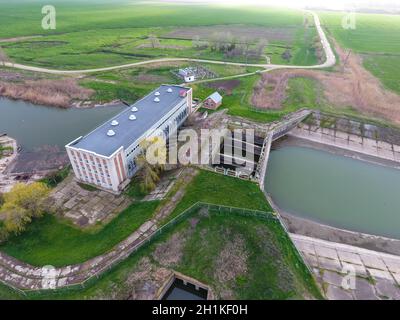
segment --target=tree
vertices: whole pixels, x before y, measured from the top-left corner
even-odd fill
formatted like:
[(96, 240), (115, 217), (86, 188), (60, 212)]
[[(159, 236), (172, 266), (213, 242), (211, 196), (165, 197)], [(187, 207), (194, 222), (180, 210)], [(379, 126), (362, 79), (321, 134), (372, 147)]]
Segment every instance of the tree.
[(150, 35), (149, 38), (152, 48), (158, 48), (160, 46), (160, 42), (156, 35)]
[[(160, 163), (153, 164), (148, 161), (148, 156), (147, 152), (155, 143), (159, 142), (161, 138), (157, 137), (152, 138), (144, 140), (140, 144), (142, 151), (136, 159), (137, 166), (140, 168), (138, 174), (140, 181), (140, 188), (142, 192), (149, 192), (155, 189), (157, 183), (160, 179), (160, 174), (164, 169), (164, 164)], [(163, 148), (157, 149), (156, 156), (163, 158), (166, 151), (165, 147)]]
[(4, 226), (7, 232), (18, 234), (25, 230), (27, 224), (31, 222), (32, 218), (39, 217), (44, 213), (44, 201), (49, 192), (49, 188), (43, 183), (35, 182), (37, 183), (28, 184), (18, 183), (8, 193), (4, 194), (4, 203), (0, 211), (0, 215), (4, 220)]

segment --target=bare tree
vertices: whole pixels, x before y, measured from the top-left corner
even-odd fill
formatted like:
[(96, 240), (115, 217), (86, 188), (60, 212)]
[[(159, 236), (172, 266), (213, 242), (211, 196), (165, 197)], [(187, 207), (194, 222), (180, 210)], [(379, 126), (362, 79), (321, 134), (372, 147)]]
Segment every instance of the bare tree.
[(152, 48), (158, 48), (160, 46), (160, 42), (157, 36), (155, 35), (149, 35), (150, 45), (151, 43)]

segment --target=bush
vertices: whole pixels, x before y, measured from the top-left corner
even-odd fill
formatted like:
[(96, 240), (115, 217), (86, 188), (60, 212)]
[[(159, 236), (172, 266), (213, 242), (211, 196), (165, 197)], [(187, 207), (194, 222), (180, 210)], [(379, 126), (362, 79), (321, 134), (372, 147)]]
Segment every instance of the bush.
[(27, 184), (19, 183), (14, 186), (10, 192), (4, 194), (4, 203), (1, 209), (0, 214), (4, 219), (2, 223), (7, 233), (19, 234), (25, 230), (27, 224), (31, 222), (33, 218), (42, 216), (44, 209), (44, 198), (48, 195), (49, 189), (44, 183), (36, 182), (37, 183)]
[(60, 183), (68, 176), (70, 169), (69, 165), (61, 170), (51, 173), (41, 180), (41, 182), (45, 183), (48, 187), (53, 188), (57, 186)]

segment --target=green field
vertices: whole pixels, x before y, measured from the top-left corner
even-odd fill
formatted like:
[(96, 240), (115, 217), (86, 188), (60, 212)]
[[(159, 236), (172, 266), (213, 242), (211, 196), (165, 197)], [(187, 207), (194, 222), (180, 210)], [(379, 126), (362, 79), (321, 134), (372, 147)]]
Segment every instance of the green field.
[[(216, 298), (245, 299), (320, 299), (321, 295), (314, 280), (297, 254), (294, 247), (284, 230), (276, 220), (262, 220), (257, 218), (228, 214), (220, 214), (210, 211), (206, 217), (203, 213), (195, 213), (159, 237), (148, 245), (140, 249), (126, 260), (104, 275), (100, 279), (90, 283), (86, 288), (82, 289), (61, 290), (53, 293), (29, 294), (26, 298), (19, 295), (0, 284), (0, 298), (57, 299), (127, 299), (133, 291), (140, 290), (147, 279), (151, 279), (155, 272), (161, 268), (170, 268), (201, 281), (211, 287)], [(233, 261), (237, 262), (237, 256), (241, 257), (241, 262), (245, 267), (243, 272), (237, 264), (233, 265), (229, 258), (225, 261), (220, 258), (223, 251), (233, 246), (231, 253), (235, 253)], [(179, 239), (178, 248), (160, 254), (160, 247), (170, 246), (174, 236)], [(230, 265), (231, 277), (225, 280), (220, 278), (225, 264)], [(240, 248), (234, 247), (238, 243), (242, 244)], [(179, 254), (179, 259), (172, 255)], [(240, 271), (231, 271), (236, 268)]]
[[(312, 277), (296, 253), (293, 245), (277, 220), (266, 220), (253, 217), (229, 214), (217, 214), (212, 210), (208, 215), (196, 213), (176, 225), (100, 278), (91, 282), (86, 289), (62, 290), (52, 293), (30, 294), (26, 297), (22, 297), (4, 285), (0, 285), (0, 298), (35, 298), (68, 299), (113, 298), (126, 299), (133, 286), (139, 284), (129, 280), (135, 272), (140, 272), (140, 263), (143, 257), (155, 268), (171, 268), (209, 284), (216, 293), (217, 298), (226, 295), (225, 289), (230, 290), (231, 297), (246, 299), (285, 299), (320, 298), (320, 294)], [(72, 227), (68, 223), (50, 215), (34, 221), (22, 235), (12, 238), (0, 249), (5, 252), (24, 261), (37, 265), (51, 264), (57, 266), (80, 262), (107, 251), (118, 242), (125, 238), (142, 223), (153, 215), (158, 202), (137, 202), (101, 229), (85, 231)], [(200, 171), (186, 190), (185, 195), (169, 218), (175, 216), (198, 201), (270, 212), (271, 208), (258, 186), (254, 183), (216, 174), (208, 171)], [(245, 268), (229, 280), (221, 280), (216, 274), (221, 268), (220, 255), (227, 245), (236, 244), (239, 240), (243, 244), (240, 253), (244, 258)], [(155, 251), (159, 245), (164, 245), (174, 236), (184, 236), (178, 243), (180, 259), (172, 265), (155, 256)], [(173, 248), (161, 251), (168, 253)], [(194, 228), (193, 221), (197, 221)]]
[[(137, 1), (120, 1), (109, 4), (99, 1), (83, 4), (76, 1), (55, 1), (57, 16), (57, 30), (41, 30), (41, 9), (42, 1), (24, 2), (20, 0), (12, 4), (0, 3), (0, 38), (9, 38), (21, 36), (41, 36), (16, 42), (1, 43), (2, 48), (13, 61), (39, 66), (66, 69), (90, 68), (115, 65), (149, 59), (171, 57), (191, 57), (220, 60), (256, 62), (266, 62), (265, 58), (245, 58), (241, 56), (228, 57), (224, 53), (206, 48), (200, 49), (192, 47), (192, 40), (196, 33), (196, 27), (213, 26), (234, 26), (262, 28), (271, 32), (268, 36), (259, 35), (269, 41), (264, 53), (271, 57), (273, 63), (302, 64), (316, 64), (316, 58), (312, 47), (316, 36), (316, 32), (312, 19), (308, 16), (309, 26), (304, 25), (302, 12), (293, 10), (249, 7), (240, 8), (211, 5), (196, 5), (156, 4), (147, 5)], [(193, 35), (181, 38), (170, 37), (169, 33), (180, 27), (193, 27)], [(150, 35), (158, 36), (159, 46), (151, 47)], [(288, 60), (282, 60), (282, 53), (286, 50), (290, 50), (292, 58)], [(250, 45), (250, 49), (256, 46), (259, 38), (255, 38)], [(232, 35), (239, 38), (241, 35)]]
[[(150, 220), (159, 204), (156, 200), (152, 202), (136, 202), (101, 229), (89, 230), (82, 230), (72, 226), (68, 223), (52, 215), (47, 215), (41, 219), (34, 220), (23, 234), (13, 237), (0, 247), (1, 250), (19, 259), (38, 266), (50, 264), (56, 266), (61, 266), (83, 262), (107, 251), (124, 239), (146, 221)], [(264, 196), (256, 184), (203, 171), (194, 179), (187, 192), (171, 216), (175, 216), (195, 203), (199, 201), (212, 203), (267, 211), (271, 209)], [(236, 195), (240, 191), (240, 196)]]
[(33, 221), (22, 235), (11, 237), (5, 244), (0, 246), (0, 250), (30, 264), (40, 266), (50, 264), (56, 267), (83, 262), (107, 251), (134, 232), (140, 225), (151, 218), (159, 202), (146, 202), (133, 204), (127, 209), (121, 213), (108, 224), (100, 230), (89, 231), (79, 229), (66, 222), (61, 220), (53, 215), (47, 215), (40, 219)]
[(378, 78), (379, 78), (386, 87), (400, 94), (400, 16), (396, 15), (370, 14), (356, 14), (356, 29), (344, 29), (341, 25), (342, 18), (344, 14), (340, 13), (320, 13), (322, 23), (324, 24), (327, 31), (334, 36), (341, 46), (352, 50), (362, 56), (364, 60), (364, 66)]

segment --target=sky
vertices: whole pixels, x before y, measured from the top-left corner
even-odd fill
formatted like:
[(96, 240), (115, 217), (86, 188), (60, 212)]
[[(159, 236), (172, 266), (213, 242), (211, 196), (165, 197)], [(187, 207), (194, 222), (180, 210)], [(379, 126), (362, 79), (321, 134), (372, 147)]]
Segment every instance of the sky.
[(211, 0), (173, 0), (173, 2), (194, 3), (217, 3), (229, 5), (255, 5), (278, 6), (302, 8), (307, 7), (315, 7), (336, 10), (349, 10), (358, 8), (369, 9), (387, 9), (400, 8), (400, 0), (336, 0), (332, 1), (314, 0)]

